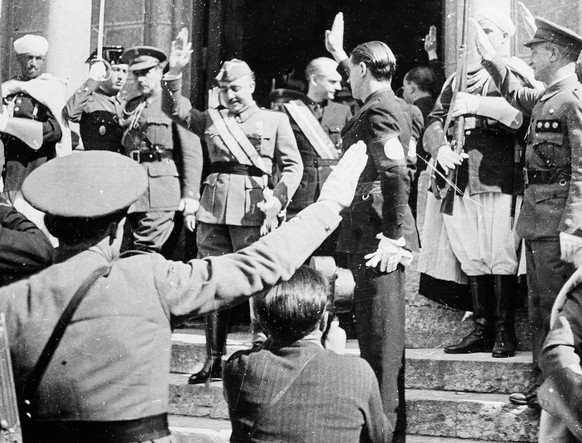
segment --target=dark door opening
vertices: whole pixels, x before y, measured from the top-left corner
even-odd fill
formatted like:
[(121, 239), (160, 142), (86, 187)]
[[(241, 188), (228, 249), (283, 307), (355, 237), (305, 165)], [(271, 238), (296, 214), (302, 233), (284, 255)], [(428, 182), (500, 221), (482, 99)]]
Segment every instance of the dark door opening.
[(394, 89), (400, 87), (405, 73), (413, 67), (428, 63), (422, 41), (431, 24), (437, 26), (439, 39), (442, 43), (442, 0), (410, 0), (406, 1), (390, 0), (244, 0), (237, 11), (237, 17), (226, 17), (226, 21), (236, 21), (237, 28), (241, 30), (242, 38), (240, 42), (226, 36), (223, 48), (224, 60), (235, 56), (244, 59), (256, 73), (257, 83), (255, 98), (260, 105), (266, 105), (272, 79), (282, 72), (292, 68), (296, 73), (296, 77), (304, 80), (303, 69), (312, 58), (328, 55), (324, 45), (324, 31), (330, 27), (337, 12), (343, 12), (345, 21), (345, 48), (347, 52), (360, 43), (372, 40), (381, 40), (389, 45), (397, 57), (397, 71), (393, 84)]

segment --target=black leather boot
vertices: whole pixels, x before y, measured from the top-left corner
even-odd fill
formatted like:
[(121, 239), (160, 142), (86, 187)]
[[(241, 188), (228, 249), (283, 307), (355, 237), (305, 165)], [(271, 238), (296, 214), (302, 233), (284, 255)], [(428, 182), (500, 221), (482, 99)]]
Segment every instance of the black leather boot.
[(493, 276), (489, 275), (469, 277), (473, 306), (474, 330), (456, 344), (449, 346), (444, 349), (444, 353), (455, 354), (460, 354), (480, 352), (491, 352), (493, 347), (493, 328), (492, 320), (494, 309)]
[(230, 316), (230, 310), (218, 312), (215, 311), (206, 315), (206, 343), (207, 359), (202, 369), (197, 373), (190, 376), (188, 382), (190, 384), (196, 384), (205, 383), (213, 379), (222, 379), (222, 357), (226, 351), (226, 341)]
[(501, 358), (511, 357), (515, 355), (516, 348), (515, 321), (515, 314), (517, 303), (518, 292), (516, 276), (512, 275), (494, 275), (494, 287), (496, 307), (495, 310), (495, 341), (492, 353), (492, 357)]

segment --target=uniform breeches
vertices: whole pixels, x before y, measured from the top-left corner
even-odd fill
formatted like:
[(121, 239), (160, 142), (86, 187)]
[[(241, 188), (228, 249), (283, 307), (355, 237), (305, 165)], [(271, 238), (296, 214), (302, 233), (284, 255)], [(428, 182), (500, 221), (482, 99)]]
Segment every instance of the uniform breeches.
[(533, 368), (535, 378), (537, 383), (541, 382), (541, 371), (538, 365), (539, 356), (545, 339), (550, 330), (550, 320), (553, 304), (562, 287), (576, 269), (574, 265), (561, 260), (561, 256), (559, 238), (540, 240), (525, 240), (527, 271), (528, 297), (528, 313), (532, 338)]
[(464, 273), (470, 276), (486, 275), (490, 274), (499, 275), (516, 275), (517, 269), (516, 240), (511, 226), (510, 215), (512, 197), (506, 194), (496, 193), (483, 193), (470, 196), (466, 194), (462, 196), (455, 196), (453, 215), (443, 215), (444, 225), (453, 251), (460, 263)]
[(175, 211), (152, 211), (150, 212), (136, 212), (128, 214), (125, 229), (122, 251), (132, 250), (136, 250), (148, 252), (160, 252), (164, 244), (171, 235), (174, 225)]
[(348, 254), (348, 265), (354, 276), (356, 284), (354, 303), (356, 326), (361, 356), (369, 363), (378, 378), (384, 410), (390, 422), (397, 432), (406, 429), (406, 418), (404, 388), (405, 307), (405, 294), (404, 289), (405, 273), (402, 267), (388, 274), (378, 272), (365, 266), (366, 259), (361, 254)]

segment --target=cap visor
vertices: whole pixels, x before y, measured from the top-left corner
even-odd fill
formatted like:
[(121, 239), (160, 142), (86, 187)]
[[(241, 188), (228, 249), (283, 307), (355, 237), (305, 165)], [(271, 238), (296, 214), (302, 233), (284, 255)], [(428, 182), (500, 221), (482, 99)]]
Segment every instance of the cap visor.
[(524, 43), (523, 46), (527, 47), (529, 48), (535, 44), (546, 42), (547, 42), (547, 40), (539, 38), (534, 38)]
[(139, 62), (131, 65), (128, 69), (130, 71), (139, 71), (151, 68), (158, 65), (160, 63), (156, 61), (145, 61), (143, 62)]

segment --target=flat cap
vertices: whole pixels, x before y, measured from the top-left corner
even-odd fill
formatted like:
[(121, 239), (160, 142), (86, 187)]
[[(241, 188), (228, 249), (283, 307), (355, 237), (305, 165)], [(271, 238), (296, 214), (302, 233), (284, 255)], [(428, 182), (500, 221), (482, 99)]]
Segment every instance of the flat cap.
[(46, 54), (48, 50), (49, 45), (47, 40), (43, 37), (38, 35), (27, 34), (13, 42), (14, 51), (18, 54)]
[(144, 193), (147, 187), (147, 177), (144, 168), (132, 159), (116, 153), (96, 150), (74, 153), (68, 156), (56, 158), (47, 162), (36, 169), (26, 178), (22, 186), (23, 197), (35, 208), (49, 214), (64, 217), (79, 217), (94, 218), (108, 215), (128, 207)]
[[(104, 46), (103, 48), (102, 55), (103, 59), (113, 65), (124, 64), (128, 63), (122, 60), (122, 55), (124, 52), (124, 48), (118, 45), (116, 46)], [(86, 61), (87, 64), (92, 61), (97, 59), (97, 50), (94, 50)]]
[(582, 37), (574, 32), (564, 27), (554, 23), (541, 17), (535, 17), (535, 22), (537, 29), (533, 38), (533, 39), (523, 44), (527, 47), (530, 47), (537, 43), (548, 42), (554, 43), (561, 46), (570, 47), (575, 50), (579, 51), (582, 50)]
[(138, 46), (125, 50), (121, 57), (122, 62), (128, 64), (130, 71), (139, 71), (151, 68), (160, 64), (164, 64), (167, 60), (167, 56), (165, 52), (158, 48), (150, 46)]
[(232, 82), (244, 77), (253, 75), (253, 72), (250, 68), (247, 63), (241, 60), (235, 58), (229, 61), (224, 62), (217, 76), (216, 75), (216, 80), (220, 82)]

